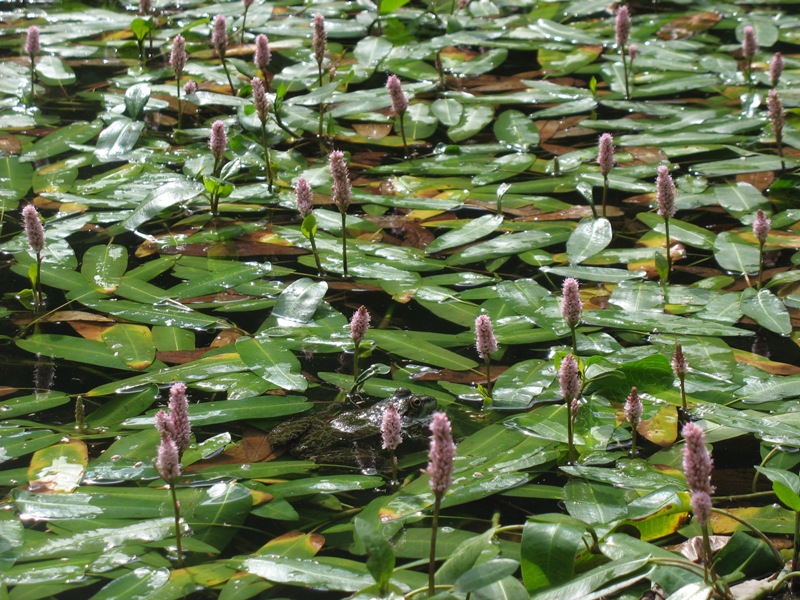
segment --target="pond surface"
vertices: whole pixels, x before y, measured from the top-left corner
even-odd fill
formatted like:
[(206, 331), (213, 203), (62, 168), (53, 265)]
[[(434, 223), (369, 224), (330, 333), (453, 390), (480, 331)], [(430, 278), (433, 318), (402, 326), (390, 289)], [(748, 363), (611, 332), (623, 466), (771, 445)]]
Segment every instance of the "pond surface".
[[(365, 597), (427, 594), (431, 528), (438, 530), (436, 588), (449, 597), (638, 598), (655, 586), (670, 598), (746, 597), (735, 585), (753, 583), (765, 595), (785, 592), (786, 577), (757, 585), (754, 580), (790, 570), (796, 510), (800, 509), (800, 271), (799, 136), (800, 20), (791, 1), (776, 8), (718, 2), (617, 6), (595, 1), (538, 3), (524, 0), (333, 2), (190, 2), (0, 4), (0, 207), (1, 215), (0, 478), (6, 507), (0, 520), (0, 575), (10, 598), (292, 597), (309, 592)], [(315, 461), (293, 459), (268, 433), (321, 411), (358, 410), (401, 389), (432, 398), (452, 423), (457, 444), (454, 478), (435, 526), (424, 442), (399, 445), (396, 480), (376, 429), (327, 444), (337, 450), (357, 444), (358, 466), (333, 453)], [(710, 532), (717, 580), (712, 583), (680, 542), (702, 546), (703, 532), (683, 474), (683, 424), (699, 425), (716, 464)], [(188, 385), (192, 438), (172, 487), (165, 486), (155, 419), (177, 381)], [(562, 284), (577, 279), (581, 307), (573, 328), (564, 317)], [(478, 353), (475, 319), (488, 315), (498, 348)], [(579, 374), (577, 399), (570, 403), (558, 373), (574, 358)], [(364, 305), (371, 326), (355, 345), (349, 319)], [(644, 411), (632, 428), (624, 410), (634, 387)], [(335, 181), (331, 162), (339, 150), (348, 174)], [(310, 206), (297, 201), (299, 180), (308, 182)], [(185, 41), (186, 64), (173, 58), (178, 35)], [(599, 156), (600, 135), (611, 134), (612, 151)], [(676, 347), (686, 355), (686, 373), (674, 368)], [(41, 218), (46, 241), (36, 241), (36, 218)], [(393, 96), (386, 90), (389, 75), (399, 76)], [(173, 500), (180, 503), (178, 548)]]

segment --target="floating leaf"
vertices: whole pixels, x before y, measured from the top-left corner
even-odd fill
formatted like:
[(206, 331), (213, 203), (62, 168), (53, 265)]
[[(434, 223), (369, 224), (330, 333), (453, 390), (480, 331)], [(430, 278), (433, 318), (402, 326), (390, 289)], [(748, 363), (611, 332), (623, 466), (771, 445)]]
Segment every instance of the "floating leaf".
[(773, 332), (785, 335), (792, 333), (791, 319), (784, 303), (769, 290), (763, 289), (757, 291), (752, 288), (747, 288), (742, 294), (740, 304), (741, 312), (756, 321), (760, 325)]
[(583, 219), (575, 230), (571, 233), (566, 245), (567, 253), (571, 263), (580, 263), (596, 254), (607, 247), (611, 241), (613, 234), (610, 222), (605, 217), (594, 219)]

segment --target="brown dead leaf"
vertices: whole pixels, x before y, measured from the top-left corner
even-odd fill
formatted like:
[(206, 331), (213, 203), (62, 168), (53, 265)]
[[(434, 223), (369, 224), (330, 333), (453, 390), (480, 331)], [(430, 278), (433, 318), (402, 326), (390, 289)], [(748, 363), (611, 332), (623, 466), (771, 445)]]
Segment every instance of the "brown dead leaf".
[(667, 160), (668, 158), (664, 152), (659, 148), (654, 146), (626, 146), (625, 149), (633, 156), (636, 161), (644, 163), (658, 163)]
[(236, 328), (232, 328), (230, 329), (221, 330), (210, 344), (210, 348), (219, 348), (235, 342), (246, 333)]
[(775, 179), (775, 171), (763, 171), (765, 172), (745, 173), (741, 173), (736, 176), (736, 181), (739, 182), (749, 183), (762, 192), (766, 190), (771, 185)]
[(21, 142), (16, 136), (9, 134), (0, 136), (0, 151), (8, 155), (16, 155), (21, 153)]
[(166, 351), (156, 351), (156, 359), (170, 365), (178, 365), (193, 362), (200, 359), (211, 348), (199, 348), (192, 350)]
[[(541, 143), (544, 143), (552, 139), (560, 137), (565, 137), (565, 132), (569, 130), (585, 119), (584, 115), (583, 116), (570, 117), (554, 120), (543, 120), (535, 121), (535, 125), (539, 131)], [(585, 132), (581, 135), (587, 135)], [(584, 128), (576, 128), (579, 129), (586, 129)]]
[(266, 461), (273, 454), (273, 450), (269, 442), (266, 432), (253, 428), (246, 428), (243, 435), (242, 441), (230, 447), (215, 457), (205, 460), (199, 465), (198, 470), (220, 465), (241, 464), (252, 463)]
[(716, 25), (720, 21), (722, 17), (719, 13), (713, 12), (701, 12), (693, 15), (678, 17), (665, 24), (657, 33), (658, 38), (664, 40), (673, 40), (692, 37), (696, 34), (704, 32)]
[[(38, 322), (72, 322), (76, 321), (104, 323), (115, 323), (116, 321), (112, 318), (104, 315), (100, 315), (83, 311), (55, 311), (57, 312), (47, 314), (37, 319)], [(27, 325), (33, 321), (33, 314), (19, 314), (14, 317), (13, 322), (18, 325)]]
[(359, 134), (371, 140), (379, 140), (384, 138), (392, 132), (393, 124), (389, 123), (365, 123), (361, 124), (354, 124), (353, 129)]
[(82, 337), (93, 341), (104, 342), (102, 335), (105, 331), (109, 329), (110, 325), (106, 324), (102, 324), (84, 321), (70, 321), (70, 326)]
[(4, 396), (9, 395), (18, 391), (18, 389), (13, 387), (7, 386), (0, 386), (0, 397)]
[[(486, 384), (486, 378), (484, 374), (470, 371), (455, 371), (447, 369), (441, 369), (439, 370), (430, 370), (417, 374), (411, 378), (415, 381), (444, 381), (469, 385)], [(498, 365), (494, 365), (491, 369), (492, 380), (494, 381), (509, 367)]]
[(763, 356), (742, 350), (738, 349), (733, 349), (733, 354), (735, 359), (738, 364), (745, 364), (753, 366), (768, 373), (778, 375), (792, 375), (800, 373), (800, 367), (794, 365), (773, 361)]

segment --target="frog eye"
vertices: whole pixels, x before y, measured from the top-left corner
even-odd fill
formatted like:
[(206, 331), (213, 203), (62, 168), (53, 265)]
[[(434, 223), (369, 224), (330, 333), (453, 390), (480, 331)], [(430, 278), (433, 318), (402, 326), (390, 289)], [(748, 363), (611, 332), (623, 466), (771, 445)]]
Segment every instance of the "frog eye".
[(413, 397), (411, 401), (411, 407), (415, 409), (421, 408), (422, 404), (422, 400), (417, 397)]

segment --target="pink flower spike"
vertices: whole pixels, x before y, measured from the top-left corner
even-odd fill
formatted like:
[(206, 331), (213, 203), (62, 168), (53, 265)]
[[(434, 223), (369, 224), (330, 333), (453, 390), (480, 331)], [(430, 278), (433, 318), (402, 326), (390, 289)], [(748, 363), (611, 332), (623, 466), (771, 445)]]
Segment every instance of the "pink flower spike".
[(184, 84), (183, 88), (185, 95), (190, 95), (196, 93), (198, 89), (197, 83), (193, 80), (189, 80)]
[(677, 343), (675, 347), (673, 358), (671, 360), (671, 364), (673, 371), (678, 378), (682, 380), (688, 372), (688, 365), (683, 352), (681, 343)]
[(676, 211), (675, 204), (675, 198), (676, 192), (673, 180), (666, 165), (659, 165), (656, 183), (656, 191), (657, 213), (660, 217), (668, 218), (674, 216)]
[(180, 381), (171, 386), (168, 406), (172, 423), (173, 438), (176, 444), (180, 456), (189, 447), (191, 439), (191, 427), (188, 412), (188, 398), (186, 392), (186, 385)]
[(254, 62), (257, 68), (261, 70), (263, 74), (266, 70), (271, 60), (271, 51), (269, 45), (269, 41), (267, 36), (263, 34), (258, 34), (255, 40), (255, 47)]
[(643, 412), (643, 404), (636, 387), (633, 386), (624, 406), (624, 412), (626, 420), (631, 426), (632, 430), (636, 430), (641, 420)]
[(742, 39), (742, 54), (749, 62), (753, 59), (759, 48), (754, 29), (752, 26), (745, 26), (742, 31), (743, 38)]
[(221, 120), (217, 120), (212, 125), (211, 135), (210, 136), (209, 147), (214, 157), (217, 162), (223, 159), (227, 146), (227, 136), (225, 130), (224, 124)]
[(710, 494), (704, 491), (696, 491), (691, 493), (690, 502), (694, 516), (700, 526), (704, 527), (707, 523), (712, 511), (712, 502)]
[(778, 144), (782, 143), (784, 124), (785, 126), (785, 117), (783, 104), (776, 89), (771, 89), (768, 94), (767, 101), (768, 113), (774, 135)]
[(255, 76), (251, 81), (254, 103), (258, 117), (263, 124), (267, 123), (270, 104), (266, 92), (264, 85), (261, 79)]
[(185, 38), (179, 34), (174, 37), (169, 62), (175, 73), (177, 78), (180, 79), (186, 64), (188, 57), (185, 48)]
[(392, 106), (392, 110), (395, 115), (403, 115), (408, 108), (409, 104), (408, 99), (402, 88), (401, 80), (395, 75), (390, 75), (387, 80), (386, 87), (390, 97)]
[(630, 34), (631, 24), (628, 6), (624, 5), (617, 10), (615, 22), (615, 33), (616, 43), (618, 47), (622, 48), (627, 44)]
[(430, 486), (436, 496), (443, 496), (452, 484), (453, 465), (455, 454), (455, 445), (453, 441), (450, 421), (445, 413), (439, 412), (433, 414), (433, 418), (430, 428), (432, 432), (429, 453), (429, 462), (426, 471), (430, 477)]
[(628, 48), (628, 54), (631, 61), (634, 61), (638, 56), (638, 46), (634, 44), (630, 44)]
[(227, 24), (224, 16), (220, 14), (217, 14), (213, 21), (211, 40), (212, 45), (222, 59), (225, 55), (228, 44)]
[(753, 223), (753, 231), (756, 238), (762, 246), (765, 244), (769, 233), (771, 229), (771, 220), (766, 217), (762, 209), (758, 209), (756, 217)]
[(713, 469), (713, 461), (705, 444), (705, 435), (703, 429), (695, 423), (690, 422), (684, 426), (681, 433), (686, 443), (683, 449), (683, 468), (689, 489), (693, 492), (705, 492), (710, 495), (714, 490), (711, 484), (711, 477)]
[(361, 305), (353, 315), (350, 322), (350, 336), (356, 345), (360, 344), (369, 328), (371, 317), (369, 312), (366, 307)]
[(769, 77), (770, 82), (773, 87), (777, 86), (780, 80), (784, 67), (784, 61), (780, 52), (776, 52), (773, 56), (770, 62)]
[(493, 327), (491, 319), (488, 315), (482, 314), (477, 317), (475, 322), (476, 342), (476, 346), (479, 356), (485, 361), (489, 359), (490, 355), (498, 350), (498, 343), (495, 335), (493, 331)]
[(170, 484), (174, 484), (175, 480), (180, 476), (181, 470), (179, 454), (177, 446), (174, 440), (168, 436), (162, 436), (158, 449), (155, 464), (156, 469), (160, 477)]
[(152, 4), (151, 0), (139, 0), (139, 14), (146, 15), (150, 14), (152, 11)]
[(559, 379), (561, 396), (570, 406), (572, 401), (577, 399), (580, 395), (582, 386), (578, 363), (574, 356), (570, 354), (565, 356), (562, 360), (559, 371)]
[(322, 65), (325, 56), (327, 44), (327, 36), (325, 28), (325, 20), (323, 15), (319, 14), (315, 14), (313, 20), (312, 46), (315, 59), (318, 65)]
[(344, 153), (335, 149), (329, 156), (329, 167), (333, 178), (332, 193), (332, 200), (343, 215), (350, 203), (352, 192), (348, 169), (344, 157)]
[(564, 280), (562, 287), (561, 312), (563, 318), (565, 322), (570, 329), (574, 329), (579, 324), (581, 319), (582, 303), (580, 299), (579, 286), (578, 281), (574, 278), (569, 277)]
[(597, 161), (600, 166), (601, 173), (605, 179), (614, 167), (614, 153), (613, 136), (609, 133), (605, 133), (600, 136), (598, 143), (598, 156)]
[(38, 26), (30, 26), (27, 31), (26, 39), (24, 47), (25, 54), (26, 54), (32, 59), (40, 53), (40, 32)]
[(243, 4), (245, 8), (249, 8), (254, 2), (254, 0), (243, 0)]
[(309, 184), (303, 177), (299, 177), (295, 186), (295, 192), (297, 208), (303, 218), (307, 217), (311, 213), (313, 206), (313, 193)]
[(43, 224), (35, 207), (31, 204), (27, 204), (22, 210), (23, 227), (27, 236), (30, 249), (38, 254), (45, 248), (45, 233)]
[(382, 448), (387, 449), (392, 451), (396, 449), (402, 441), (402, 420), (393, 402), (390, 401), (383, 413), (381, 425), (380, 429), (382, 438)]

